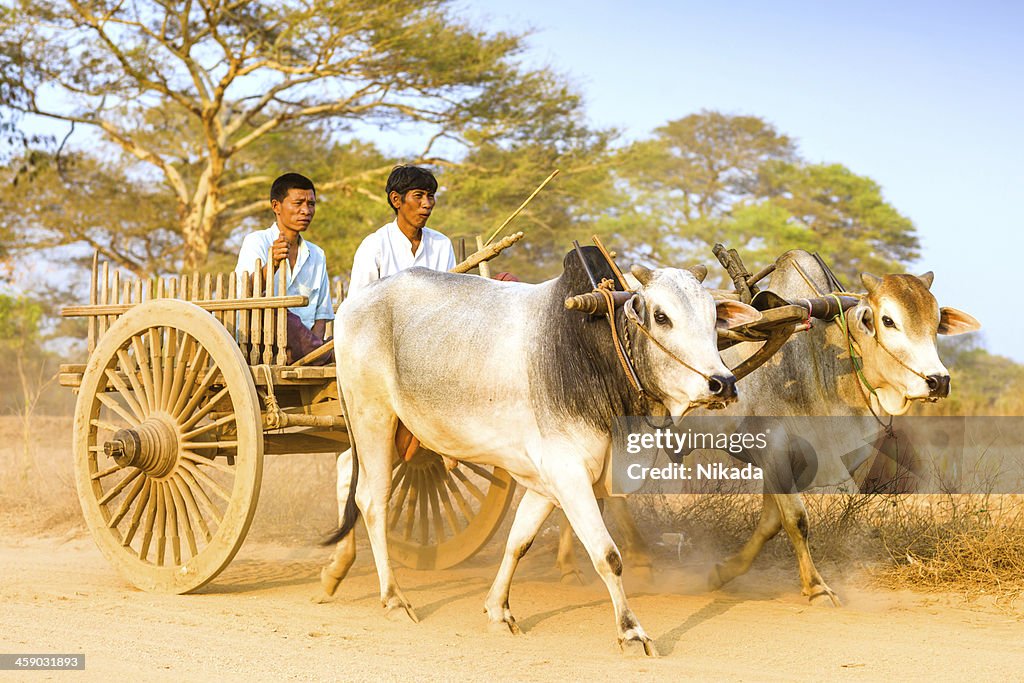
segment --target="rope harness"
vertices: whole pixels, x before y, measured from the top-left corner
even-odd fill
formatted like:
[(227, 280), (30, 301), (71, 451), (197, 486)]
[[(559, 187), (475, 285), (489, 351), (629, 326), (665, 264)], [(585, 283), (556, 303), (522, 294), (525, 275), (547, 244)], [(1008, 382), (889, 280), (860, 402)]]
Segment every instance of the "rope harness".
[[(607, 317), (616, 355), (631, 386), (641, 398), (648, 396), (655, 398), (653, 392), (644, 388), (636, 371), (635, 364), (630, 348), (629, 329), (623, 325), (622, 336), (625, 340), (625, 345), (620, 337), (618, 328), (615, 322), (615, 311), (614, 300), (611, 292), (614, 285), (613, 280), (605, 279), (593, 291), (604, 299), (607, 309)], [(633, 307), (633, 302), (640, 294), (635, 295), (623, 305), (625, 319), (633, 323), (640, 332), (656, 347), (680, 365), (703, 378), (710, 383), (711, 376), (695, 368), (658, 341), (644, 325)]]

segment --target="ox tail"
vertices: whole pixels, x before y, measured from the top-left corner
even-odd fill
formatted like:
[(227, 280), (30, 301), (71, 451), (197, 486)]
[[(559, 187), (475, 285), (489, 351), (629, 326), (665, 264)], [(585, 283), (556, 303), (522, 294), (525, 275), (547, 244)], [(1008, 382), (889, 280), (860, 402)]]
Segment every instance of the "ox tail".
[(320, 544), (324, 546), (334, 545), (345, 538), (352, 532), (359, 517), (359, 511), (356, 501), (356, 489), (358, 484), (359, 466), (355, 440), (344, 399), (343, 392), (339, 390), (339, 398), (345, 423), (349, 438), (352, 461), (352, 467), (350, 485), (343, 515), (339, 527), (331, 533)]

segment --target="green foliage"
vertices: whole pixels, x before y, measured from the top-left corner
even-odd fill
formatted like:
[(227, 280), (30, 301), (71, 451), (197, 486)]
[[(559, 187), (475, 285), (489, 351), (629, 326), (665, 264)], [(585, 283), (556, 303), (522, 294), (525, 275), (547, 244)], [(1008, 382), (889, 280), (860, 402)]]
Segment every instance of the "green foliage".
[(860, 271), (893, 272), (917, 256), (918, 243), (913, 223), (885, 201), (877, 183), (838, 164), (814, 165), (799, 158), (792, 140), (760, 118), (705, 111), (669, 123), (655, 131), (654, 139), (639, 141), (623, 152), (616, 174), (627, 187), (632, 206), (615, 219), (622, 236), (649, 246), (648, 257), (666, 264), (710, 259), (710, 247), (718, 241), (740, 251), (750, 269), (765, 265), (793, 247), (820, 252), (841, 275), (852, 281)]

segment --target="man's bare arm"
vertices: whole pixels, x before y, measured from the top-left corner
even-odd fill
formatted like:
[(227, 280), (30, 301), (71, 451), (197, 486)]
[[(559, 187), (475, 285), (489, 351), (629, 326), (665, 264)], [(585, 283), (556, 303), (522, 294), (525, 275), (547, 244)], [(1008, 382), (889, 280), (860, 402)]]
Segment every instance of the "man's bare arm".
[(320, 319), (315, 321), (313, 326), (311, 329), (312, 333), (321, 339), (321, 340), (325, 338), (327, 320)]

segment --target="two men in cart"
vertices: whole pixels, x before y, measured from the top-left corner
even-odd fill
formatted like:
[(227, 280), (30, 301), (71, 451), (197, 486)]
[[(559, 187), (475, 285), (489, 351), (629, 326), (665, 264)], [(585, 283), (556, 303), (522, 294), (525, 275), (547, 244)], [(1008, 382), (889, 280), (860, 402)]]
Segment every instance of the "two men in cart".
[[(265, 264), (272, 259), (274, 270), (283, 262), (287, 261), (288, 295), (302, 295), (310, 298), (307, 306), (290, 309), (288, 331), (289, 347), (295, 360), (324, 344), (327, 321), (334, 319), (326, 261), (323, 250), (302, 236), (312, 223), (316, 208), (316, 192), (312, 181), (296, 173), (288, 173), (275, 180), (271, 188), (270, 201), (276, 220), (268, 229), (252, 233), (243, 240), (235, 273), (253, 272), (257, 261)], [(395, 219), (367, 236), (357, 249), (352, 267), (349, 294), (357, 293), (374, 281), (415, 266), (446, 272), (455, 266), (455, 256), (451, 241), (445, 235), (426, 226), (436, 202), (437, 180), (430, 171), (416, 166), (402, 165), (394, 168), (387, 181), (385, 192), (389, 205), (395, 213)]]

